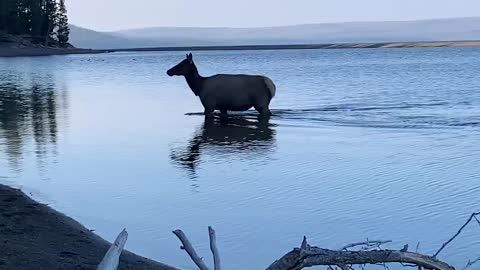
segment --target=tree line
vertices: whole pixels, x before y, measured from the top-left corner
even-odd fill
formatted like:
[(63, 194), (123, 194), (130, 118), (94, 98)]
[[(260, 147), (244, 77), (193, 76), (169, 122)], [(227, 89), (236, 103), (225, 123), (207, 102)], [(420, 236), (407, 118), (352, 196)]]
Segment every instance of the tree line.
[(4, 33), (23, 36), (29, 39), (34, 43), (43, 43), (48, 46), (54, 44), (64, 47), (68, 46), (69, 35), (70, 31), (68, 23), (67, 11), (65, 4), (65, 0), (0, 0), (0, 33)]

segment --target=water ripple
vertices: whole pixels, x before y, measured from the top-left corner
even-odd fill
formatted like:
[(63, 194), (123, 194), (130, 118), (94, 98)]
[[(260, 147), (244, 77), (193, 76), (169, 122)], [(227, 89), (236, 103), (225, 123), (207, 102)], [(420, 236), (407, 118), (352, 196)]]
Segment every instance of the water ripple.
[[(476, 128), (480, 127), (480, 120), (478, 114), (473, 110), (468, 110), (463, 113), (455, 115), (449, 114), (447, 108), (462, 106), (470, 103), (461, 102), (454, 104), (446, 102), (435, 102), (429, 103), (388, 104), (384, 105), (346, 104), (330, 105), (313, 108), (299, 109), (272, 109), (272, 120), (280, 120), (291, 126), (310, 126), (313, 124), (376, 128), (413, 129), (437, 129), (460, 128)], [(248, 119), (256, 119), (257, 113), (253, 111), (246, 111), (248, 112), (234, 113), (231, 115)], [(204, 113), (188, 113), (185, 115), (196, 116), (200, 116)]]

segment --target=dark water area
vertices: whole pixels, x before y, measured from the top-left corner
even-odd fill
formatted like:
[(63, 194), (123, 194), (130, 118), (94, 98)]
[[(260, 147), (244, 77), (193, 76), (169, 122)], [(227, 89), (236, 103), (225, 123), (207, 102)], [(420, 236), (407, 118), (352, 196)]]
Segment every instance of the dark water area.
[[(393, 49), (258, 51), (214, 51), (193, 53), (201, 74), (230, 73), (266, 74), (277, 83), (277, 95), (272, 103), (273, 116), (269, 120), (261, 119), (252, 111), (207, 120), (201, 115), (202, 107), (183, 79), (166, 77), (165, 71), (185, 57), (181, 52), (148, 52), (0, 59), (0, 183), (20, 187), (33, 197), (76, 219), (108, 240), (112, 240), (125, 226), (130, 234), (127, 248), (142, 255), (182, 268), (194, 269), (171, 231), (177, 228), (183, 229), (204, 257), (209, 258), (207, 225), (215, 227), (224, 265), (239, 268), (263, 268), (300, 243), (305, 234), (313, 245), (332, 248), (367, 239), (389, 239), (395, 241), (385, 247), (400, 248), (407, 243), (425, 253), (432, 253), (451, 236), (472, 212), (480, 209), (480, 48), (429, 48), (425, 49)], [(480, 247), (479, 227), (472, 226), (439, 257), (461, 268)]]

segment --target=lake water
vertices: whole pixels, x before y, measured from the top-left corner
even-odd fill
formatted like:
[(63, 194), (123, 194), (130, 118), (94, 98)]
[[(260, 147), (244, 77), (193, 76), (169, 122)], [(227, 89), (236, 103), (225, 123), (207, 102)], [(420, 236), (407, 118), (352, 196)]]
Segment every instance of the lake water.
[[(139, 254), (185, 269), (195, 269), (171, 231), (180, 227), (188, 235), (202, 256), (210, 263), (207, 226), (212, 225), (216, 230), (223, 263), (229, 269), (262, 269), (300, 243), (305, 234), (313, 245), (332, 248), (367, 239), (392, 239), (394, 243), (385, 247), (400, 248), (407, 242), (413, 250), (420, 241), (419, 251), (431, 254), (455, 232), (471, 213), (480, 209), (480, 48), (435, 48), (430, 49), (388, 49), (210, 52), (196, 52), (194, 57), (201, 74), (230, 73), (256, 73), (269, 75), (277, 83), (277, 95), (272, 103), (273, 117), (267, 122), (257, 120), (255, 112), (237, 114), (224, 121), (204, 122), (201, 104), (188, 88), (183, 78), (166, 76), (166, 70), (183, 59), (185, 53), (126, 53), (28, 58), (0, 59), (0, 182), (22, 188), (33, 197), (71, 216), (110, 241), (126, 226), (130, 234), (127, 248)], [(473, 224), (440, 257), (461, 268), (469, 259), (479, 255), (480, 237), (479, 227)]]

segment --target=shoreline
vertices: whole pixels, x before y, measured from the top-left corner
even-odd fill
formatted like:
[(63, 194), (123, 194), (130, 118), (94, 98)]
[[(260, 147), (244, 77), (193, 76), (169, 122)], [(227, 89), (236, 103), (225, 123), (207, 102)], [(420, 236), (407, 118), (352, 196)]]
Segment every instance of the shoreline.
[(438, 47), (436, 48), (445, 47), (480, 47), (480, 41), (436, 41), (434, 42), (395, 42), (373, 43), (340, 43), (318, 44), (300, 44), (278, 45), (243, 45), (221, 46), (182, 46), (160, 47), (138, 48), (112, 49), (107, 50), (110, 52), (131, 52), (154, 51), (204, 51), (227, 50), (291, 50), (314, 49), (364, 49), (387, 48), (431, 48)]
[(254, 50), (291, 50), (326, 49), (379, 49), (408, 48), (434, 48), (457, 47), (480, 47), (480, 41), (436, 41), (432, 42), (394, 42), (372, 43), (340, 43), (318, 44), (300, 44), (278, 45), (239, 45), (217, 46), (181, 46), (159, 47), (137, 48), (109, 49), (90, 49), (72, 48), (64, 49), (56, 48), (34, 47), (13, 48), (9, 47), (0, 47), (0, 57), (26, 57), (47, 56), (60, 55), (83, 54), (95, 54), (117, 52), (159, 52), (192, 51), (231, 51)]
[(69, 48), (65, 49), (59, 48), (30, 47), (13, 48), (9, 47), (0, 47), (0, 57), (30, 57), (47, 56), (62, 55), (85, 54), (94, 54), (105, 53), (110, 52), (107, 50), (84, 49), (76, 48)]
[[(0, 268), (24, 270), (33, 269), (41, 270), (62, 269), (90, 269), (95, 270), (111, 244), (76, 221), (69, 217), (33, 200), (20, 190), (0, 184), (0, 209), (3, 209), (0, 216)], [(123, 251), (120, 259), (119, 270), (125, 270), (130, 269), (175, 270), (176, 268), (136, 255), (128, 251)]]

